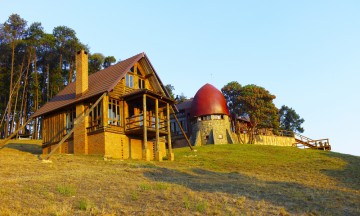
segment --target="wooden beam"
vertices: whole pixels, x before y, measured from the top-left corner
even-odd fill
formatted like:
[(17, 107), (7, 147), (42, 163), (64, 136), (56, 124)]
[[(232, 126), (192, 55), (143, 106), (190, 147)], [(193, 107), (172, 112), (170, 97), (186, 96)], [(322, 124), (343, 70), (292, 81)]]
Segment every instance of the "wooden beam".
[(0, 148), (6, 145), (6, 142), (13, 138), (20, 130), (24, 129), (27, 124), (34, 119), (31, 116), (25, 124), (24, 124), (13, 133), (2, 141), (0, 144)]
[(175, 110), (174, 112), (173, 107), (172, 109), (174, 118), (176, 121), (180, 129), (186, 140), (189, 147), (193, 152), (194, 149), (192, 147), (190, 142), (186, 134), (177, 118), (176, 115)]
[[(100, 102), (107, 93), (104, 93), (92, 106), (92, 107), (85, 112), (85, 115), (82, 115), (78, 117), (74, 120), (74, 127), (61, 139), (59, 143), (55, 145), (55, 146), (51, 151), (45, 158), (45, 160), (48, 160), (51, 156), (73, 133), (75, 128), (86, 119), (84, 118), (89, 115), (93, 110)], [(74, 145), (76, 145), (75, 142)]]
[(147, 111), (146, 96), (147, 95), (143, 94), (143, 158), (145, 161), (149, 161), (150, 159), (148, 155), (150, 153), (148, 153), (147, 136)]
[(155, 123), (156, 139), (155, 143), (156, 145), (156, 152), (160, 151), (159, 150), (159, 116), (158, 111), (159, 113), (158, 106), (158, 101), (159, 100), (155, 99)]
[(170, 161), (174, 159), (173, 157), (172, 148), (171, 137), (171, 133), (170, 116), (170, 106), (167, 102), (166, 107), (166, 114), (167, 122), (166, 124), (168, 133), (167, 137), (168, 147), (168, 160), (170, 160)]

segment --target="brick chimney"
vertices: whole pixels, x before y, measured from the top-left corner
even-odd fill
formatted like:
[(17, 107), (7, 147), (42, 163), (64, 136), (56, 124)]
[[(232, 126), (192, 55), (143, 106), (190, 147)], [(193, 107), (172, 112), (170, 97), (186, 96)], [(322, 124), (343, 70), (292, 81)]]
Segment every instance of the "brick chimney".
[(76, 95), (77, 97), (80, 96), (86, 92), (87, 92), (88, 88), (88, 55), (86, 51), (82, 50), (81, 50), (77, 52), (76, 57)]
[[(84, 50), (80, 50), (82, 51), (77, 52), (76, 57), (76, 98), (81, 96), (88, 91), (88, 54)], [(88, 141), (87, 130), (88, 118), (89, 117), (85, 116), (85, 120), (81, 122), (75, 122), (74, 129), (73, 144), (74, 142), (74, 154), (88, 154)], [(86, 108), (83, 102), (76, 104), (76, 117), (84, 116)]]

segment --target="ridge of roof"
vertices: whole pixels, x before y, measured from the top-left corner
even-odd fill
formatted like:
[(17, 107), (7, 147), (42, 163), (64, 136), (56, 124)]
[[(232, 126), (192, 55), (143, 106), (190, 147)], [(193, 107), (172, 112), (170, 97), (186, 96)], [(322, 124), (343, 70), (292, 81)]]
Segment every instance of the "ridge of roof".
[(35, 112), (31, 117), (37, 117), (65, 107), (72, 104), (76, 103), (112, 90), (116, 85), (125, 75), (130, 69), (133, 65), (143, 57), (146, 56), (144, 52), (142, 52), (109, 67), (94, 73), (89, 76), (88, 89), (84, 94), (77, 98), (75, 91), (76, 81), (69, 84), (48, 102)]
[[(157, 73), (150, 60), (147, 56), (145, 52), (144, 54), (143, 52), (145, 59), (148, 63), (152, 69), (160, 85), (164, 91), (164, 92), (166, 96), (166, 97), (171, 98), (170, 94), (169, 93), (165, 87), (163, 83)], [(178, 110), (176, 106), (174, 105), (172, 105), (174, 111), (177, 112), (178, 112)]]

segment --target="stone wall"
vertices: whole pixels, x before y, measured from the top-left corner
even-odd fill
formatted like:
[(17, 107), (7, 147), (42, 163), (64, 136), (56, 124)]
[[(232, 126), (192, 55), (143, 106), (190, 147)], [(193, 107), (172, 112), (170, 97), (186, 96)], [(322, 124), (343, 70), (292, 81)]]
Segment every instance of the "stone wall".
[[(255, 142), (254, 144), (260, 145), (264, 145), (283, 146), (291, 146), (296, 142), (294, 137), (277, 136), (273, 135), (255, 135)], [(246, 134), (240, 134), (240, 136), (239, 136), (234, 133), (233, 133), (232, 137), (233, 136), (237, 143), (248, 143), (249, 139), (248, 135)]]
[[(137, 159), (142, 160), (143, 158), (142, 139), (132, 139), (123, 134), (108, 132), (100, 132), (98, 133), (92, 133), (87, 136), (88, 148), (88, 154), (101, 155), (108, 157), (122, 159)], [(65, 142), (57, 149), (56, 153), (62, 153), (69, 154), (74, 153), (74, 146), (74, 140), (70, 140)], [(159, 149), (161, 157), (167, 156), (167, 151), (165, 141), (166, 140), (161, 138), (159, 141)], [(148, 148), (150, 155), (150, 160), (155, 160), (155, 150), (153, 141), (147, 141)], [(43, 148), (43, 154), (49, 154), (56, 144)], [(75, 152), (75, 153), (80, 154), (84, 154), (81, 152)]]
[(104, 142), (105, 144), (105, 138), (104, 133), (95, 133), (88, 136), (88, 154), (92, 154), (103, 155), (105, 154), (105, 147)]
[(142, 159), (142, 153), (143, 155), (142, 148), (142, 140), (134, 139), (129, 139), (130, 141), (130, 158), (133, 159), (140, 159), (138, 160)]
[(205, 120), (199, 121), (192, 126), (192, 132), (190, 140), (193, 145), (198, 146), (208, 144), (222, 144), (233, 143), (233, 142), (232, 138), (228, 136), (228, 135), (230, 131), (230, 124), (229, 119), (227, 115), (223, 115), (223, 119), (214, 119), (215, 115), (211, 115), (211, 119), (209, 120)]
[(123, 159), (128, 159), (130, 155), (129, 152), (129, 144), (128, 140), (129, 140), (126, 136), (126, 135), (115, 133), (108, 132), (104, 132), (105, 141), (104, 139), (105, 147), (105, 156), (108, 157)]

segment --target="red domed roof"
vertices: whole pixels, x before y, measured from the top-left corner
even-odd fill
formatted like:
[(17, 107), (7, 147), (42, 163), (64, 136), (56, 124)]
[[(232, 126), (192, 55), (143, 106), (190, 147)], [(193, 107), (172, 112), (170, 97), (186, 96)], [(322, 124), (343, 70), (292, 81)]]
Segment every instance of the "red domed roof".
[(199, 116), (215, 114), (224, 114), (229, 115), (229, 111), (227, 106), (226, 101), (222, 93), (212, 85), (210, 84), (205, 84), (204, 86), (199, 89), (193, 99), (191, 107), (192, 115), (195, 116)]

